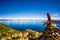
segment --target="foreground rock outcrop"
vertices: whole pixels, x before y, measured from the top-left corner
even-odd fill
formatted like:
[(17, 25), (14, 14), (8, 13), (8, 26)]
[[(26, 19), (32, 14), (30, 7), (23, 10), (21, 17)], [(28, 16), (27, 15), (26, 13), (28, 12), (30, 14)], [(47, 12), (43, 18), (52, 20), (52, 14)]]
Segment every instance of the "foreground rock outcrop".
[(60, 31), (56, 26), (55, 24), (48, 24), (42, 35), (43, 36), (40, 36), (39, 40), (60, 40), (60, 36), (59, 31)]

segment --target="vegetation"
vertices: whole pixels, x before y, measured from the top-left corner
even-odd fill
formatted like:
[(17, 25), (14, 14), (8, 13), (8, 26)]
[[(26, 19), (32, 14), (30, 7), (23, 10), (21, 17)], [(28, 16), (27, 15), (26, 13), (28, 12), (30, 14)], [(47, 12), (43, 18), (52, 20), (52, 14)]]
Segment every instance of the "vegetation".
[(0, 24), (0, 40), (46, 40), (44, 39), (49, 40), (60, 40), (60, 35), (57, 33), (59, 32), (56, 26), (57, 25), (50, 24), (52, 25), (48, 26), (47, 27), (44, 31), (43, 33), (34, 31), (35, 30), (30, 30), (28, 29), (22, 32), (11, 28), (1, 23)]
[(37, 32), (32, 30), (28, 30), (28, 29), (22, 32), (11, 28), (1, 23), (0, 24), (0, 40), (27, 40), (34, 39), (40, 36), (42, 33)]

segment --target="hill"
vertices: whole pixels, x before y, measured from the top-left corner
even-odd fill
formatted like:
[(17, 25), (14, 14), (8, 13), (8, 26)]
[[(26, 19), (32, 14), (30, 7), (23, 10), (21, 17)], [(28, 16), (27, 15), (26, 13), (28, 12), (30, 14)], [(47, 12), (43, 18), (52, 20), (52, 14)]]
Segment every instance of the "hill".
[(33, 30), (30, 30), (28, 29), (22, 32), (11, 28), (4, 24), (0, 23), (0, 40), (38, 40), (39, 36), (41, 36), (42, 33), (37, 32)]
[(60, 33), (59, 35), (60, 30), (59, 27), (58, 29), (56, 25), (51, 23), (52, 24), (48, 24), (42, 35), (40, 36), (39, 40), (60, 40)]

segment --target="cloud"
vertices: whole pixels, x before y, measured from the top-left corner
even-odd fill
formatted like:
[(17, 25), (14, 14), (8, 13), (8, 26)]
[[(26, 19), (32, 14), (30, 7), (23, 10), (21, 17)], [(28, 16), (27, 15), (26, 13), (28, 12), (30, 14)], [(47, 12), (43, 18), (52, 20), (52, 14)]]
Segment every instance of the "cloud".
[(59, 16), (59, 14), (53, 14), (53, 16)]

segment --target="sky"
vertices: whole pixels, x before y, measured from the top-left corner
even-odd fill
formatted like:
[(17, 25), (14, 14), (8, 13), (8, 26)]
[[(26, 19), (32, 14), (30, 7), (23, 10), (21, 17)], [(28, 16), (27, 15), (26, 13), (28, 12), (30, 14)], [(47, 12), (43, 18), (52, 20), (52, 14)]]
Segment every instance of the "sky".
[(46, 15), (48, 11), (50, 13), (52, 18), (60, 18), (60, 0), (0, 0), (0, 18), (8, 18), (6, 17), (13, 18), (46, 18)]

